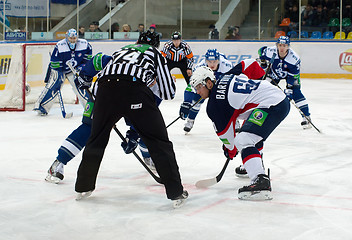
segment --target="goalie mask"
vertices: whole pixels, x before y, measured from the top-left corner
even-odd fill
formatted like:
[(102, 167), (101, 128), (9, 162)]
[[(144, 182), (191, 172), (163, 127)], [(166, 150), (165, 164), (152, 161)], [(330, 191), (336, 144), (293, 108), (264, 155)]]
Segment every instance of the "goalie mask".
[(143, 32), (141, 33), (137, 42), (137, 44), (147, 44), (155, 47), (158, 48), (160, 44), (160, 41), (159, 34), (155, 33), (156, 32), (152, 32), (149, 30), (145, 31), (147, 32)]
[(215, 76), (213, 72), (210, 68), (205, 66), (201, 66), (194, 71), (190, 79), (190, 83), (193, 88), (196, 89), (196, 88), (199, 84), (203, 84), (201, 85), (205, 86), (208, 78), (209, 79), (215, 84), (216, 80)]
[(77, 31), (74, 29), (69, 29), (66, 33), (66, 41), (69, 46), (70, 49), (73, 50), (75, 49), (78, 38), (77, 35)]

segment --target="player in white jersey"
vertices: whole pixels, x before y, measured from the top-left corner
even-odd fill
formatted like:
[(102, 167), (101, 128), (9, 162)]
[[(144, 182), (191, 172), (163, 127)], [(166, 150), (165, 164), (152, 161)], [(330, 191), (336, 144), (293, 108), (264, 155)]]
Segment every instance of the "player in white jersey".
[[(231, 159), (240, 153), (245, 167), (251, 180), (251, 185), (242, 187), (238, 191), (238, 199), (256, 200), (272, 199), (271, 194), (271, 187), (269, 174), (267, 175), (262, 164), (261, 154), (257, 148), (262, 148), (264, 142), (273, 131), (289, 113), (290, 106), (289, 101), (281, 90), (266, 81), (251, 80), (242, 74), (238, 76), (231, 74), (226, 74), (217, 81), (211, 69), (207, 67), (199, 67), (193, 74), (190, 81), (192, 86), (203, 99), (209, 98), (206, 109), (208, 116), (212, 121), (216, 132), (218, 136), (223, 143), (223, 148), (225, 156)], [(246, 120), (239, 133), (236, 136), (235, 127), (235, 123), (236, 119)]]
[(84, 39), (78, 39), (76, 29), (69, 29), (66, 33), (66, 38), (57, 43), (52, 53), (47, 75), (44, 81), (46, 84), (44, 89), (36, 102), (33, 110), (38, 112), (38, 114), (43, 116), (47, 115), (54, 102), (54, 99), (59, 95), (60, 99), (60, 92), (65, 78), (67, 78), (79, 100), (83, 107), (85, 106), (88, 96), (85, 92), (79, 89), (74, 82), (74, 77), (67, 65), (69, 61), (73, 67), (80, 69), (92, 56), (92, 46)]
[(310, 114), (307, 100), (304, 96), (301, 91), (300, 68), (301, 61), (297, 53), (293, 51), (290, 47), (290, 41), (289, 37), (285, 36), (280, 36), (277, 41), (276, 46), (270, 47), (263, 47), (259, 49), (258, 53), (262, 62), (262, 66), (266, 67), (266, 61), (270, 61), (274, 54), (276, 54), (270, 70), (268, 76), (272, 79), (272, 83), (276, 85), (280, 82), (281, 78), (286, 80), (286, 86), (285, 93), (289, 99), (293, 99), (298, 108), (302, 111), (304, 115), (301, 124), (304, 130), (312, 127), (309, 123), (305, 116), (310, 120)]

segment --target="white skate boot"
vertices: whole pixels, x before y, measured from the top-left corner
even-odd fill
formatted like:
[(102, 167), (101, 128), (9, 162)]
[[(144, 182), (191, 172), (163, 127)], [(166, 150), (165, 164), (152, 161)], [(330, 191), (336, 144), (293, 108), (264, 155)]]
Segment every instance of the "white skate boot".
[(57, 184), (64, 179), (64, 164), (57, 160), (55, 160), (51, 166), (48, 171), (48, 175), (47, 176), (45, 179), (46, 181)]

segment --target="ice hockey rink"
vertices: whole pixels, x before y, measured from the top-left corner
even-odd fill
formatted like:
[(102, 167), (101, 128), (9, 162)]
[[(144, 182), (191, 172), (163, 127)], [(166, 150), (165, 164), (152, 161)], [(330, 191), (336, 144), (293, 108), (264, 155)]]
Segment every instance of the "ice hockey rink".
[[(226, 161), (221, 148), (222, 144), (217, 137), (203, 107), (190, 134), (185, 135), (183, 131), (184, 121), (178, 120), (168, 128), (169, 136), (174, 146), (184, 186), (189, 191), (189, 200), (181, 209), (173, 209), (171, 201), (166, 199), (163, 186), (157, 183), (146, 171), (134, 156), (124, 154), (120, 146), (121, 140), (113, 131), (99, 173), (96, 189), (91, 196), (83, 201), (76, 201), (74, 187), (77, 169), (81, 159), (81, 153), (65, 167), (65, 180), (56, 185), (44, 181), (48, 169), (57, 156), (57, 150), (64, 139), (80, 124), (82, 109), (81, 105), (66, 105), (66, 111), (75, 113), (71, 119), (62, 119), (59, 105), (55, 105), (47, 117), (38, 116), (27, 107), (26, 112), (0, 112), (0, 170), (0, 239), (12, 240), (111, 239), (129, 239), (178, 240), (182, 239), (203, 240), (213, 239), (304, 240), (310, 239), (329, 240), (352, 239), (352, 163), (351, 159), (352, 133), (352, 81), (339, 79), (302, 79), (302, 91), (308, 100), (313, 122), (323, 133), (318, 133), (315, 129), (303, 130), (300, 125), (301, 118), (296, 108), (292, 104), (290, 114), (268, 139), (264, 146), (264, 164), (271, 171), (273, 201), (242, 201), (237, 199), (237, 189), (248, 184), (250, 180), (237, 178), (233, 171), (241, 162), (239, 155), (230, 163), (221, 181), (206, 189), (197, 189), (194, 184), (199, 180), (216, 177)], [(167, 125), (177, 117), (185, 86), (184, 80), (178, 79), (175, 100), (163, 102), (160, 107)], [(125, 134), (124, 121), (120, 121), (116, 127)]]

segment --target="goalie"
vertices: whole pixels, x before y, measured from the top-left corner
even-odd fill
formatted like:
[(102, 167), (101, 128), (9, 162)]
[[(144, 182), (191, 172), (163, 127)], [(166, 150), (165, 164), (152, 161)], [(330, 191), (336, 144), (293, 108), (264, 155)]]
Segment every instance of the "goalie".
[(48, 114), (53, 104), (56, 97), (61, 94), (61, 90), (63, 82), (67, 78), (72, 87), (75, 94), (78, 98), (81, 104), (85, 107), (88, 97), (86, 92), (79, 89), (74, 81), (74, 77), (67, 65), (68, 61), (75, 69), (80, 69), (92, 56), (92, 46), (84, 39), (78, 39), (76, 29), (69, 29), (66, 33), (66, 38), (58, 42), (55, 47), (51, 56), (50, 62), (46, 76), (44, 81), (46, 84), (44, 89), (36, 102), (33, 110), (39, 113), (39, 115), (44, 116)]

